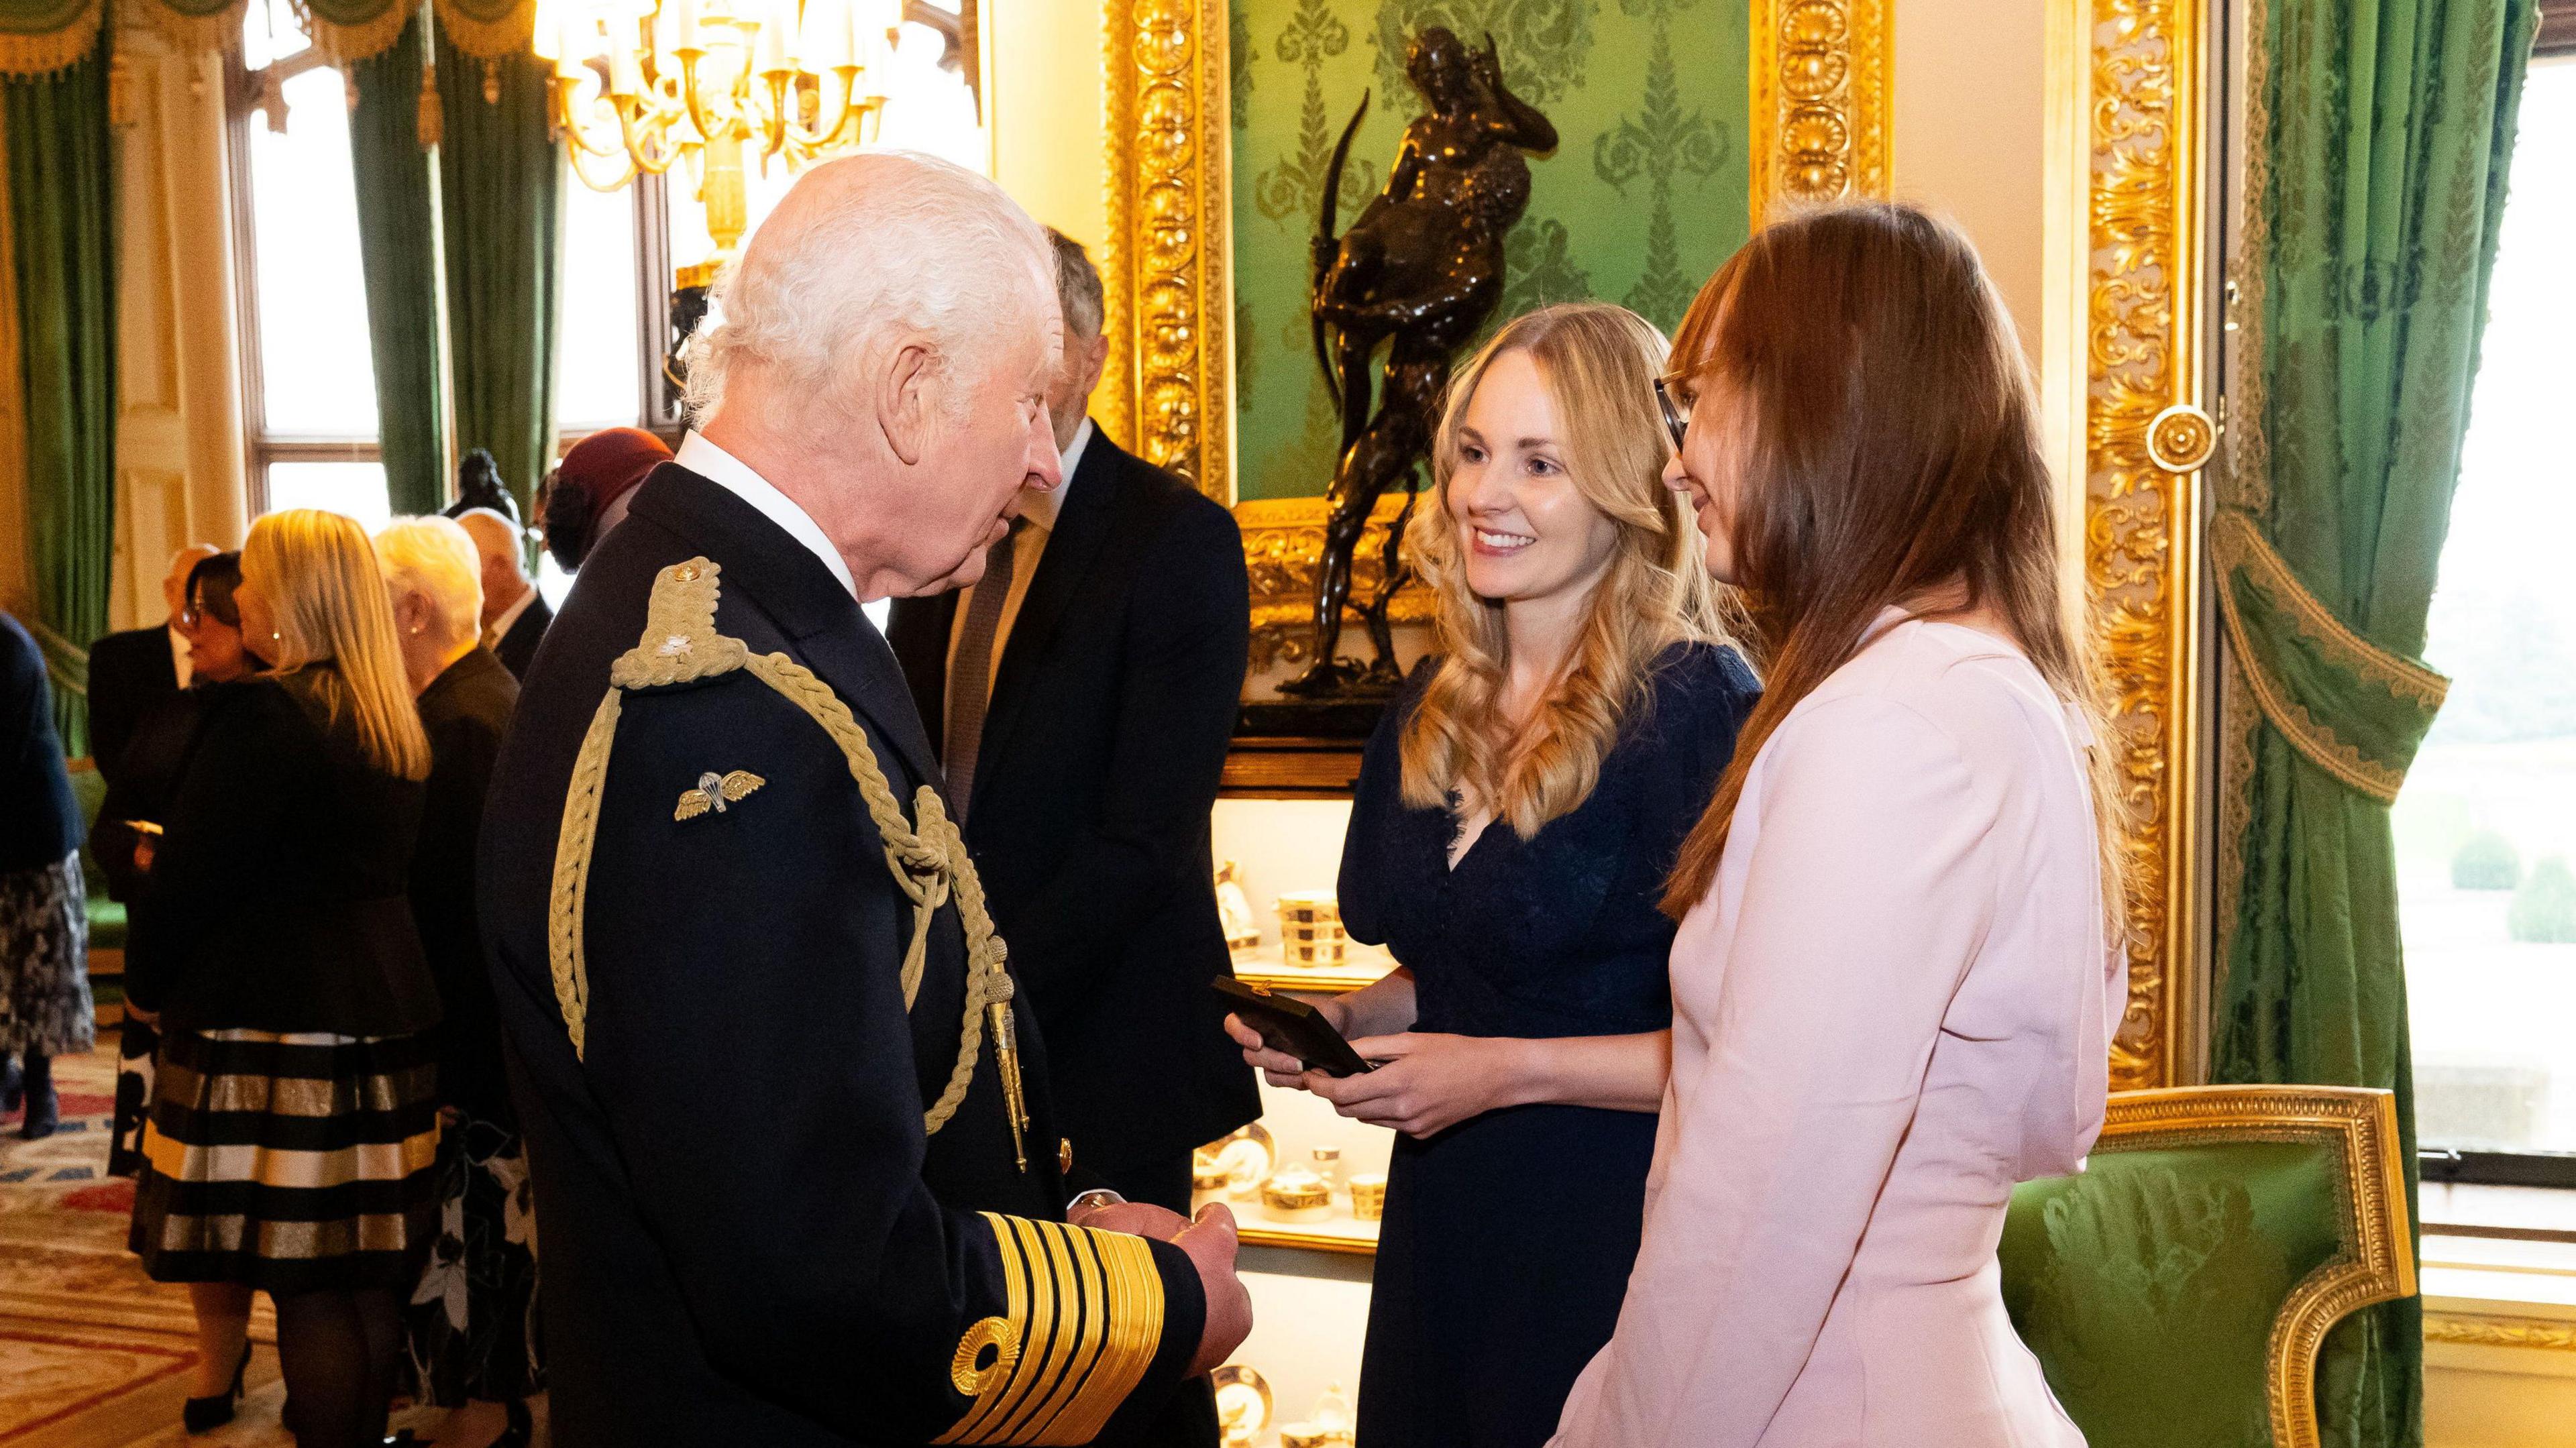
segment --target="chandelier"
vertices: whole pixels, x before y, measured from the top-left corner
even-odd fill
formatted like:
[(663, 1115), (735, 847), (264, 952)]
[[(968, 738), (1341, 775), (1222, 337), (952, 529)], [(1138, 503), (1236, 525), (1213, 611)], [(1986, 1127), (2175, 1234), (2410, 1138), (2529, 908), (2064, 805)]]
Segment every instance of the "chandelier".
[(663, 174), (682, 161), (697, 178), (709, 233), (723, 256), (732, 254), (748, 228), (744, 165), (748, 148), (765, 171), (774, 159), (794, 168), (869, 140), (886, 104), (889, 63), (904, 0), (747, 0), (538, 0), (532, 49), (553, 66), (551, 125), (565, 137), (576, 175), (593, 190), (615, 190), (640, 174)]

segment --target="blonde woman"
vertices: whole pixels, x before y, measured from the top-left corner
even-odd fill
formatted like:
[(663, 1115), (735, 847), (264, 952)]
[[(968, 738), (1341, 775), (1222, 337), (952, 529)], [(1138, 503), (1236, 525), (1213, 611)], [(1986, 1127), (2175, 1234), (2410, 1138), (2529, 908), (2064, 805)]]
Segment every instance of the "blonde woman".
[(1305, 1072), (1228, 1022), (1271, 1083), (1313, 1090), (1346, 1115), (1397, 1129), (1358, 1406), (1361, 1442), (1535, 1446), (1545, 1439), (1580, 1368), (1610, 1335), (1633, 1258), (1670, 1049), (1665, 964), (1674, 925), (1656, 909), (1663, 883), (1757, 693), (1746, 664), (1723, 644), (1689, 518), (1658, 478), (1671, 449), (1652, 391), (1667, 348), (1647, 322), (1616, 306), (1577, 303), (1535, 312), (1508, 325), (1458, 376), (1434, 446), (1439, 502), (1417, 526), (1417, 560), (1437, 600), (1437, 662), (1420, 668), (1368, 749), (1340, 872), (1341, 910), (1354, 938), (1388, 945), (1402, 969), (1322, 1008), (1379, 1070), (1342, 1080)]
[[(291, 1427), (301, 1448), (338, 1448), (381, 1439), (399, 1339), (398, 1299), (411, 1290), (432, 1224), (438, 998), (404, 894), (430, 761), (374, 551), (359, 525), (335, 514), (299, 510), (262, 517), (248, 534), (236, 598), (246, 645), (275, 671), (210, 693), (129, 939), (128, 992), (160, 1021), (164, 1039), (130, 1242), (155, 1280), (192, 1284), (202, 1326), (246, 1319), (252, 1291), (273, 1296)], [(229, 1419), (247, 1343), (231, 1361), (211, 1360), (185, 1415), (192, 1431)]]

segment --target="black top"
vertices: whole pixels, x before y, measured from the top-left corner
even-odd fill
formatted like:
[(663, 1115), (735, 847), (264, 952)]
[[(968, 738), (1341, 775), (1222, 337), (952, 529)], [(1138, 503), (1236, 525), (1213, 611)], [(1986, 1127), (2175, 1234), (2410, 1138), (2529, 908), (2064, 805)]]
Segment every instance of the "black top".
[[(1000, 657), (966, 829), (1014, 968), (1044, 1026), (1056, 1065), (1058, 1104), (1079, 1157), (1141, 1200), (1143, 1179), (1121, 1169), (1171, 1164), (1260, 1114), (1255, 1080), (1222, 1030), (1223, 1011), (1208, 982), (1232, 969), (1214, 894), (1210, 826), (1248, 655), (1248, 586), (1240, 534), (1229, 512), (1175, 477), (1128, 454), (1094, 430)], [(887, 632), (933, 740), (942, 740), (948, 645), (959, 596), (896, 601)]]
[(514, 678), (524, 680), (545, 634), (554, 618), (553, 610), (542, 596), (532, 592), (528, 604), (493, 648), (493, 652)]
[[(611, 660), (638, 645), (656, 574), (700, 555), (719, 568), (717, 631), (808, 667), (852, 712), (900, 801), (939, 775), (893, 655), (825, 564), (733, 492), (669, 463), (637, 489), (629, 518), (598, 542), (530, 674), (494, 776), (483, 825), (479, 896), (497, 1006), (537, 1194), (554, 1441), (566, 1448), (643, 1443), (777, 1448), (926, 1443), (957, 1426), (971, 1405), (951, 1376), (963, 1334), (1017, 1301), (988, 1212), (1058, 1221), (1067, 1198), (1043, 1032), (1025, 1011), (1018, 1021), (1030, 1127), (1025, 1171), (1016, 1165), (995, 1050), (982, 1050), (957, 1113), (933, 1136), (923, 1120), (956, 1063), (966, 986), (964, 938), (952, 905), (934, 915), (915, 1006), (907, 1013), (899, 979), (913, 922), (839, 746), (810, 716), (748, 671), (624, 694), (598, 810), (582, 927), (588, 984), (585, 1052), (576, 1056), (557, 1002), (547, 936), (555, 854), (575, 759), (607, 689)], [(1150, 1247), (1167, 1306), (1150, 1365), (1122, 1417), (1160, 1405), (1193, 1354), (1205, 1315), (1195, 1270), (1175, 1246)], [(720, 812), (675, 818), (681, 793), (737, 769), (764, 781)]]
[(317, 1032), (370, 1037), (420, 1032), (438, 1021), (439, 1005), (405, 895), (424, 787), (377, 770), (359, 751), (354, 724), (345, 717), (326, 721), (300, 673), (211, 686), (203, 691), (203, 718), (167, 818), (147, 889), (132, 915), (126, 989), (173, 1028)]
[(105, 880), (87, 882), (93, 890), (103, 889), (110, 898), (131, 906), (138, 904), (151, 882), (133, 866), (138, 835), (132, 821), (163, 822), (168, 815), (196, 737), (205, 701), (218, 686), (208, 683), (174, 691), (156, 700), (133, 727), (114, 775), (105, 775), (108, 785), (87, 842)]
[(477, 842), (492, 772), (518, 696), (518, 684), (490, 651), (477, 646), (454, 661), (418, 696), (417, 708), (433, 754), (407, 893), (442, 1004), (439, 1100), (478, 1120), (514, 1127), (490, 982), (482, 951), (476, 912), (475, 871)]
[(110, 786), (118, 783), (123, 756), (138, 727), (154, 709), (180, 690), (167, 623), (103, 635), (90, 646), (87, 693), (90, 709), (91, 755)]
[(79, 846), (82, 831), (53, 718), (53, 703), (41, 649), (15, 618), (0, 613), (0, 874), (58, 865)]
[[(1585, 802), (1524, 841), (1501, 819), (1487, 825), (1453, 870), (1446, 859), (1457, 825), (1447, 808), (1408, 808), (1401, 799), (1398, 733), (1430, 676), (1425, 665), (1384, 721), (1366, 753), (1339, 878), (1341, 915), (1352, 938), (1386, 945), (1415, 978), (1418, 1032), (1530, 1038), (1645, 1033), (1670, 1027), (1668, 954), (1676, 926), (1656, 908), (1664, 880), (1725, 766), (1758, 687), (1740, 657), (1723, 647), (1687, 646), (1666, 653)], [(1610, 1337), (1638, 1248), (1656, 1115), (1536, 1104), (1486, 1113), (1427, 1140), (1397, 1139), (1376, 1267), (1359, 1402), (1360, 1442), (1538, 1446), (1550, 1436), (1576, 1375)]]

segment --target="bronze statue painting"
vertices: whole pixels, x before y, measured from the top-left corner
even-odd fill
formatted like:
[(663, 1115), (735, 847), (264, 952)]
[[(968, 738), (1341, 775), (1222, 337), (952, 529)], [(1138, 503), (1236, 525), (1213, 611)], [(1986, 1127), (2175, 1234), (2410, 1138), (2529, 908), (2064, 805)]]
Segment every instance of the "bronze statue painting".
[[(1305, 698), (1381, 692), (1399, 682), (1386, 608), (1406, 578), (1399, 551), (1457, 349), (1477, 334), (1499, 301), (1505, 280), (1504, 240), (1529, 203), (1532, 176), (1522, 152), (1547, 153), (1559, 143), (1553, 123), (1505, 86), (1492, 39), (1471, 51), (1447, 28), (1429, 27), (1417, 34), (1408, 51), (1406, 73), (1428, 108), (1406, 127), (1385, 186), (1337, 238), (1333, 231), (1340, 174), (1369, 102), (1365, 94), (1339, 142), (1324, 180), (1312, 306), (1317, 352), (1341, 422), (1339, 459), (1326, 496), (1330, 510), (1315, 597), (1313, 663), (1282, 691)], [(1337, 655), (1356, 547), (1382, 494), (1401, 483), (1407, 500), (1388, 532), (1381, 584), (1361, 609), (1375, 657), (1367, 666)], [(1373, 399), (1369, 371), (1382, 344), (1386, 355)]]

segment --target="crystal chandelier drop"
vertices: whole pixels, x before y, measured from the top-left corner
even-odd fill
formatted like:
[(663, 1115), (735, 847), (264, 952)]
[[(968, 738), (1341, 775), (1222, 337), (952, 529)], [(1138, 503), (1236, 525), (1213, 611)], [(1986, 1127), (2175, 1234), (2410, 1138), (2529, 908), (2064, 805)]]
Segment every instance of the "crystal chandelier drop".
[(722, 255), (731, 255), (748, 228), (744, 167), (747, 147), (764, 168), (777, 159), (792, 168), (870, 140), (886, 103), (889, 64), (904, 6), (898, 0), (737, 0), (538, 0), (533, 51), (554, 66), (552, 124), (571, 140), (572, 167), (585, 185), (613, 191), (641, 173), (664, 174), (681, 161), (696, 175), (710, 234)]

